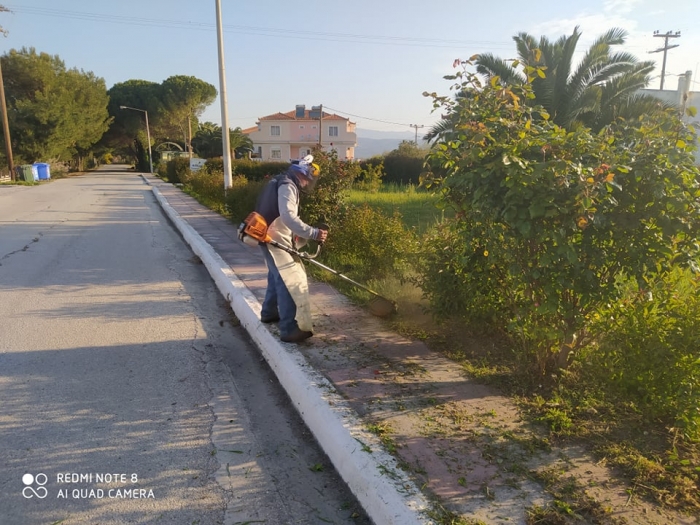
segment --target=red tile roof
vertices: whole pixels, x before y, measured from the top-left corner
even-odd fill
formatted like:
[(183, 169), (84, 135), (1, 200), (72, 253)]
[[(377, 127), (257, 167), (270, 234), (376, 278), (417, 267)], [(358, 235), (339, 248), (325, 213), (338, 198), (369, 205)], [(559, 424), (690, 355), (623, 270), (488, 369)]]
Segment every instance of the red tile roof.
[[(313, 120), (310, 116), (311, 110), (305, 110), (303, 118), (296, 118), (296, 112), (295, 110), (284, 113), (279, 112), (277, 113), (259, 118), (259, 121), (268, 120), (278, 121), (291, 120), (305, 120), (303, 121), (311, 120), (315, 121), (319, 119), (315, 118)], [(350, 119), (335, 114), (331, 114), (324, 111), (322, 116), (323, 120), (340, 120), (347, 121)]]

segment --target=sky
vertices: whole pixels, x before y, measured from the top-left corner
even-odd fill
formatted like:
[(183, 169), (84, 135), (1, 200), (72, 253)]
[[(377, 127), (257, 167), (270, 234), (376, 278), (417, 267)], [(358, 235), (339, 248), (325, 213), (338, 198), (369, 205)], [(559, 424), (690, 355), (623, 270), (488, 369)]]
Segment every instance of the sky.
[[(298, 3), (285, 0), (221, 0), (226, 88), (230, 127), (252, 127), (261, 116), (294, 110), (296, 104), (323, 105), (325, 111), (347, 117), (363, 130), (423, 132), (440, 119), (425, 91), (448, 95), (451, 82), (442, 77), (454, 73), (453, 61), (487, 51), (503, 58), (515, 58), (513, 35), (522, 32), (554, 39), (571, 34), (577, 25), (582, 33), (578, 49), (583, 50), (612, 26), (628, 31), (627, 43), (617, 49), (634, 54), (640, 60), (658, 61), (650, 88), (659, 88), (663, 52), (649, 53), (664, 46), (664, 39), (652, 35), (680, 32), (680, 37), (669, 39), (669, 44), (679, 46), (668, 51), (664, 89), (677, 89), (678, 75), (693, 71), (692, 91), (700, 91), (700, 0), (544, 0), (484, 2), (461, 0), (307, 0)], [(91, 72), (105, 80), (107, 88), (133, 78), (160, 83), (172, 75), (192, 75), (220, 89), (215, 0), (0, 0), (12, 13), (0, 13), (0, 24), (9, 34), (0, 40), (0, 53), (25, 47), (60, 57), (68, 67)], [(222, 124), (221, 102), (219, 97), (199, 119)]]

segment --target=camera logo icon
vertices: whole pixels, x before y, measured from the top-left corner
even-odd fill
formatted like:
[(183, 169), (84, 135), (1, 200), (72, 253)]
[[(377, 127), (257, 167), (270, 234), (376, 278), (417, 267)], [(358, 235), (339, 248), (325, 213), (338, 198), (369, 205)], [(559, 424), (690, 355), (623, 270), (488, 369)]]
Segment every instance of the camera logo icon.
[[(48, 496), (48, 490), (43, 486), (47, 484), (48, 478), (44, 473), (40, 473), (35, 476), (29, 473), (25, 473), (22, 478), (22, 481), (25, 486), (22, 491), (23, 496), (28, 499), (35, 497), (42, 499)], [(33, 487), (36, 483), (37, 488)]]

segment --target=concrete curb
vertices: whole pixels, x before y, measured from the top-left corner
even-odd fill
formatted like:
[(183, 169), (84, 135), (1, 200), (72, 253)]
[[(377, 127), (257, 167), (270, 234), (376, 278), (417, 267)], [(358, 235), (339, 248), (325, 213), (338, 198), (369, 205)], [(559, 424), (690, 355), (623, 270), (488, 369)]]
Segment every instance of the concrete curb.
[(378, 525), (424, 525), (432, 522), (425, 514), (430, 505), (416, 486), (400, 469), (395, 459), (385, 451), (377, 437), (366, 431), (357, 415), (337, 392), (331, 383), (311, 367), (295, 345), (282, 343), (259, 321), (260, 303), (220, 256), (172, 207), (158, 189), (142, 176), (166, 214), (178, 229), (195, 254), (202, 260), (221, 293), (230, 304), (233, 311), (261, 352), (310, 430), (339, 473), (370, 517)]

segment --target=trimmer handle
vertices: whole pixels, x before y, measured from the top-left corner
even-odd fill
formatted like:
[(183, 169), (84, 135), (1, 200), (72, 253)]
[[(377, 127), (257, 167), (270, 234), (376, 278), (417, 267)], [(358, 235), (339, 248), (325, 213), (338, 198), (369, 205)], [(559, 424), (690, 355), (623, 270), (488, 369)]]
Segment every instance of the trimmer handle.
[[(327, 233), (329, 230), (329, 226), (325, 223), (317, 223), (315, 226), (317, 229), (326, 231)], [(319, 244), (322, 245), (324, 244), (324, 241), (319, 241)]]

